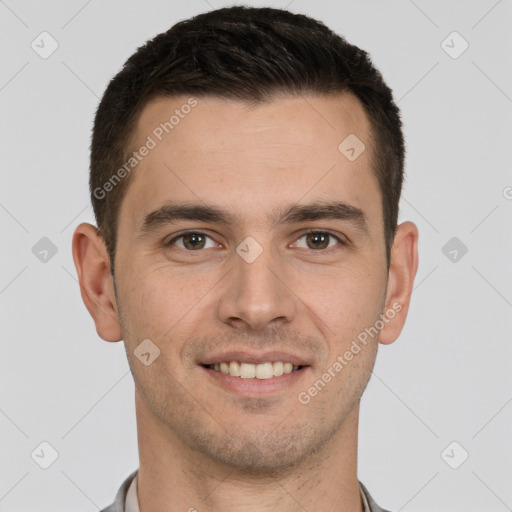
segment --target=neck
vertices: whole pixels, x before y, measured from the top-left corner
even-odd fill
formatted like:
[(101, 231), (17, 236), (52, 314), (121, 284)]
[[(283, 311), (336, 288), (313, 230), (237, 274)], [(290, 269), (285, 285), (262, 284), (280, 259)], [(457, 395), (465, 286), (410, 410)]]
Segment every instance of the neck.
[(272, 473), (250, 473), (224, 464), (192, 449), (181, 442), (168, 427), (160, 422), (148, 409), (144, 401), (136, 392), (137, 425), (140, 463), (137, 489), (140, 512), (173, 512), (178, 511), (201, 512), (223, 512), (227, 511), (246, 512), (257, 510), (261, 512), (295, 512), (299, 510), (327, 510), (335, 512), (363, 512), (357, 473), (358, 405), (349, 413), (340, 427), (327, 444), (299, 465)]

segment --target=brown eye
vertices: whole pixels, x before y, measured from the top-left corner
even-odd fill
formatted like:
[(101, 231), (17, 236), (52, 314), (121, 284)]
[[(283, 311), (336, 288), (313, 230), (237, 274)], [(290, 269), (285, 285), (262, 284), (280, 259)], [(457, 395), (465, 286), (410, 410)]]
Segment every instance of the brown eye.
[(311, 233), (306, 236), (307, 242), (309, 247), (315, 249), (324, 249), (328, 248), (329, 244), (330, 235), (322, 233)]
[[(331, 249), (337, 245), (345, 245), (343, 241), (338, 237), (328, 232), (318, 231), (311, 231), (301, 236), (297, 241), (298, 247), (319, 251)], [(305, 239), (305, 247), (300, 245), (299, 242), (301, 239)]]
[[(207, 243), (208, 239), (213, 241), (210, 237), (201, 232), (190, 232), (182, 233), (166, 243), (166, 246), (171, 246), (175, 245), (179, 248), (189, 251), (195, 251), (203, 249), (209, 247), (205, 247)], [(210, 247), (215, 246), (214, 242)]]
[(203, 248), (205, 243), (205, 238), (202, 234), (198, 233), (192, 233), (183, 235), (182, 240), (183, 238), (183, 244), (185, 248), (194, 250)]

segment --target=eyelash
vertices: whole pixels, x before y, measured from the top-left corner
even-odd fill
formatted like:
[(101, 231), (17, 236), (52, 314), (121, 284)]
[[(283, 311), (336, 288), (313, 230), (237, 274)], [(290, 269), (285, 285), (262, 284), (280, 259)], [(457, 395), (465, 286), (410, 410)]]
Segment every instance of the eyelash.
[[(333, 247), (326, 249), (319, 249), (317, 250), (311, 249), (311, 252), (324, 253), (329, 253), (334, 250), (335, 250), (341, 246), (347, 246), (348, 243), (336, 235), (328, 231), (317, 230), (315, 229), (311, 229), (302, 233), (296, 240), (297, 241), (309, 234), (322, 234), (327, 235), (339, 242), (339, 244)], [(164, 244), (167, 247), (171, 247), (178, 240), (189, 234), (197, 234), (202, 235), (213, 240), (213, 238), (202, 231), (190, 230), (181, 233), (175, 236), (170, 240)], [(201, 248), (196, 251), (191, 250), (183, 249), (184, 250), (191, 253), (196, 252), (201, 252)]]

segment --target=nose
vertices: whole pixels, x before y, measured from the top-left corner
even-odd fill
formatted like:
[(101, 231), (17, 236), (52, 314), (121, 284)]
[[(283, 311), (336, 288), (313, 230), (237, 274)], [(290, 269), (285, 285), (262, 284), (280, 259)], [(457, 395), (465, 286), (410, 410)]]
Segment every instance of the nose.
[(289, 273), (286, 272), (285, 263), (272, 249), (269, 244), (254, 261), (249, 262), (238, 254), (234, 255), (233, 267), (226, 277), (223, 290), (218, 306), (218, 313), (222, 321), (234, 327), (260, 331), (278, 324), (291, 322), (298, 309), (298, 299), (293, 290), (293, 285)]

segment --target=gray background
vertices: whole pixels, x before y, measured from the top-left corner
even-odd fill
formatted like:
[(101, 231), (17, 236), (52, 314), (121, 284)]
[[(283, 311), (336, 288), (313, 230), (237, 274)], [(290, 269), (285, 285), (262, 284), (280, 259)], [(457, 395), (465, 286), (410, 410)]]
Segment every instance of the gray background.
[[(246, 3), (284, 7), (319, 18), (353, 43), (368, 51), (394, 92), (403, 116), (407, 147), (407, 179), (402, 198), (400, 220), (414, 220), (420, 231), (420, 263), (407, 324), (397, 343), (381, 347), (373, 375), (363, 399), (360, 424), (359, 476), (381, 506), (394, 511), (512, 511), (512, 384), (511, 373), (512, 335), (512, 175), (511, 171), (512, 79), (510, 64), (512, 45), (512, 2), (508, 0), (457, 1), (274, 1)], [(71, 251), (73, 228), (82, 221), (94, 222), (88, 196), (88, 150), (94, 111), (108, 82), (137, 47), (183, 18), (231, 3), (220, 0), (121, 2), (90, 0), (37, 2), (0, 0), (1, 67), (0, 71), (1, 147), (0, 223), (2, 236), (2, 263), (0, 267), (0, 319), (2, 327), (2, 356), (0, 360), (0, 511), (94, 511), (111, 503), (123, 479), (138, 466), (133, 383), (122, 344), (101, 341), (80, 297)], [(45, 30), (58, 42), (58, 49), (45, 60), (31, 48), (32, 40), (49, 51), (52, 41), (38, 37)], [(44, 440), (58, 452), (58, 459), (46, 470), (38, 464), (52, 462)], [(58, 253), (41, 253), (48, 243), (43, 237), (50, 239)]]

